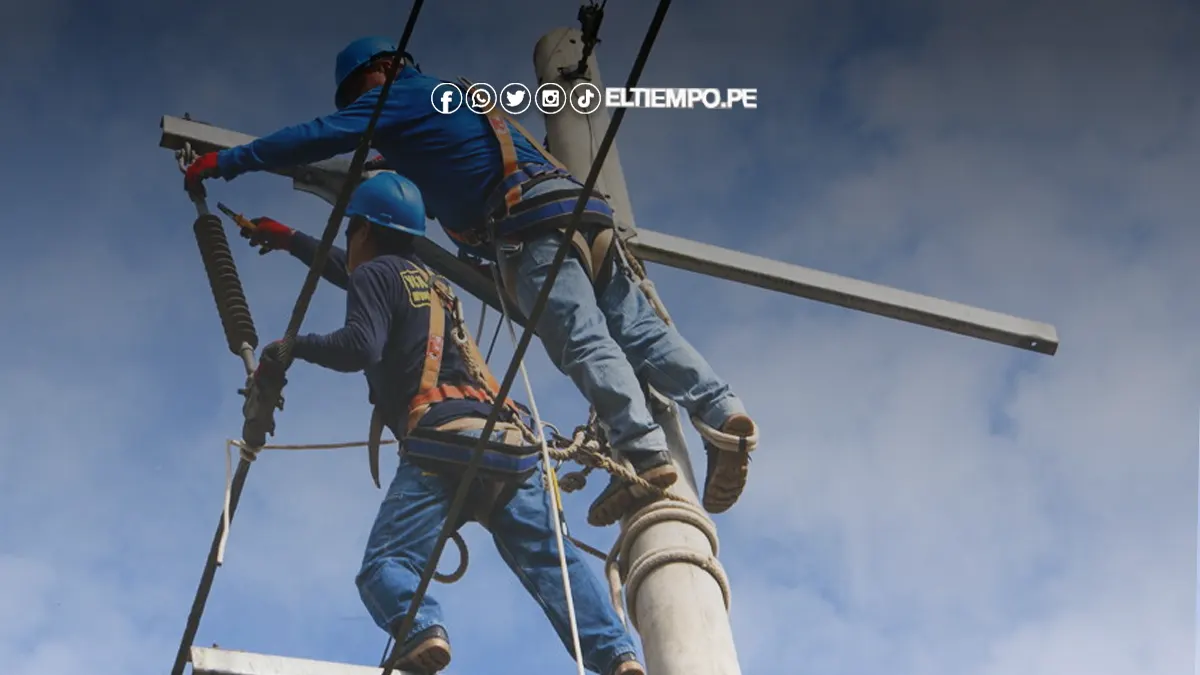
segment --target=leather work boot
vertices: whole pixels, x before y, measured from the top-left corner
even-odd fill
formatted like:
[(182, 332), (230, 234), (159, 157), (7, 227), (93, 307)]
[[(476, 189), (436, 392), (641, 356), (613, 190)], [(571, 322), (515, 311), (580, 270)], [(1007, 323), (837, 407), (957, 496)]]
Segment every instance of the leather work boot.
[(606, 675), (646, 675), (646, 672), (642, 665), (638, 662), (634, 654), (623, 654), (618, 656), (616, 662)]
[[(737, 502), (746, 485), (751, 448), (741, 451), (722, 450), (705, 441), (707, 457), (707, 473), (704, 486), (703, 505), (709, 513), (717, 514), (725, 512)], [(750, 417), (744, 414), (730, 415), (719, 431), (735, 436), (748, 437), (754, 435), (758, 429)]]
[(450, 646), (447, 632), (443, 627), (434, 625), (412, 636), (401, 648), (401, 655), (395, 663), (395, 669), (421, 675), (432, 675), (446, 668), (451, 660)]
[[(650, 496), (645, 494), (643, 489), (628, 483), (616, 476), (610, 476), (610, 482), (592, 504), (588, 513), (588, 524), (601, 528), (619, 521), (634, 503), (641, 499)], [(638, 476), (659, 488), (667, 488), (677, 481), (678, 474), (668, 452), (663, 451), (638, 453), (629, 458)]]

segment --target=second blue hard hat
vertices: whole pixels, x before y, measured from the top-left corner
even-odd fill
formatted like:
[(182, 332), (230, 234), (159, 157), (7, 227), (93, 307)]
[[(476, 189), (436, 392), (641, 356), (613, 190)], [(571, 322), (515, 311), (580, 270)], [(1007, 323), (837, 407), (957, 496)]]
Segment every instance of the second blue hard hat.
[(376, 225), (418, 236), (426, 235), (426, 210), (420, 190), (407, 178), (397, 174), (384, 172), (364, 181), (353, 193), (346, 211), (347, 216), (359, 216)]
[[(390, 38), (373, 36), (356, 39), (344, 48), (336, 57), (335, 72), (335, 105), (340, 110), (351, 102), (343, 91), (343, 86), (353, 73), (379, 56), (398, 53), (398, 47)], [(408, 64), (416, 66), (412, 56), (408, 52), (404, 52), (402, 56)]]

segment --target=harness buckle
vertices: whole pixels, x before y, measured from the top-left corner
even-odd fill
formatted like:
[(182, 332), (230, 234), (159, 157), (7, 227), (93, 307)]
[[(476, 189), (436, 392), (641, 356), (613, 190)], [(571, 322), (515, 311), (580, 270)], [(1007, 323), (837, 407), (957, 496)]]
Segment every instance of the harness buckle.
[(506, 238), (498, 241), (497, 248), (502, 254), (509, 256), (515, 255), (522, 251), (525, 243), (517, 239)]

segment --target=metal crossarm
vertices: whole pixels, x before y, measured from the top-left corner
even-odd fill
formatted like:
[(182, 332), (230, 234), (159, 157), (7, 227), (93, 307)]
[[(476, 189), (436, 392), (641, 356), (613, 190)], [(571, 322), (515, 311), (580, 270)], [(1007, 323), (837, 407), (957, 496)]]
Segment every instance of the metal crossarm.
[(1055, 355), (1059, 343), (1056, 329), (1051, 325), (962, 304), (718, 247), (658, 232), (639, 230), (627, 243), (641, 259), (741, 283), (911, 323), (1049, 355)]
[[(924, 326), (1048, 355), (1055, 355), (1059, 344), (1058, 332), (1052, 325), (770, 259), (659, 232), (639, 228), (628, 235), (627, 244), (639, 258), (651, 262)], [(180, 150), (186, 142), (198, 150), (229, 148), (255, 140), (253, 136), (173, 116), (162, 117), (161, 147)], [(499, 311), (499, 300), (489, 279), (432, 241), (422, 240), (420, 254), (437, 271), (463, 289)], [(349, 161), (329, 160), (274, 172), (292, 179), (294, 188), (333, 203), (348, 173)], [(524, 326), (524, 316), (514, 315), (513, 319)]]
[[(383, 670), (377, 666), (373, 667), (230, 650), (215, 648), (193, 647), (191, 651), (192, 675), (379, 675)], [(409, 673), (398, 671), (398, 675), (414, 675)]]

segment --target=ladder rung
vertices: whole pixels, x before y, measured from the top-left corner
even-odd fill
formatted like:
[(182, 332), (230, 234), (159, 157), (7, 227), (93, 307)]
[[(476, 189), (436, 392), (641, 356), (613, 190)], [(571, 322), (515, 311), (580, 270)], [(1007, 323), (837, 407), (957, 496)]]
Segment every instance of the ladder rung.
[[(192, 646), (191, 650), (193, 675), (378, 675), (383, 672), (383, 668), (253, 653), (249, 652)], [(401, 671), (394, 670), (392, 675), (410, 675)]]

